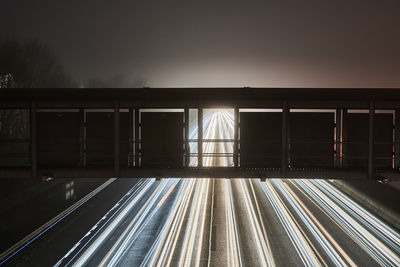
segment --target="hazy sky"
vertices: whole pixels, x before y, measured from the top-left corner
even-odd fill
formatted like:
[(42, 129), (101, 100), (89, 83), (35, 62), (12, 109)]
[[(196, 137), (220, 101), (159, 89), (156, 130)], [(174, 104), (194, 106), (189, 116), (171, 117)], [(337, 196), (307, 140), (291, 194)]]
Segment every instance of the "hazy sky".
[(94, 77), (107, 79), (119, 74), (130, 80), (140, 77), (147, 81), (147, 85), (152, 87), (191, 86), (227, 86), (352, 87), (400, 87), (400, 0), (328, 1), (319, 0), (305, 1), (203, 0), (162, 1), (112, 0), (0, 0), (0, 38), (17, 37), (21, 39), (37, 39), (46, 43), (54, 49), (70, 73), (79, 81)]

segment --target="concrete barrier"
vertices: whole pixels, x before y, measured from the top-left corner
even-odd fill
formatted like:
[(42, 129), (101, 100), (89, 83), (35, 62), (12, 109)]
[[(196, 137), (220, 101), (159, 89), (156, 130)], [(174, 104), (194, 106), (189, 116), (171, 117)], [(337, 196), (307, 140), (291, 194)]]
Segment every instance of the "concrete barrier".
[(393, 187), (392, 186), (375, 181), (345, 180), (333, 180), (332, 183), (338, 188), (362, 205), (370, 210), (395, 228), (400, 229), (400, 190)]

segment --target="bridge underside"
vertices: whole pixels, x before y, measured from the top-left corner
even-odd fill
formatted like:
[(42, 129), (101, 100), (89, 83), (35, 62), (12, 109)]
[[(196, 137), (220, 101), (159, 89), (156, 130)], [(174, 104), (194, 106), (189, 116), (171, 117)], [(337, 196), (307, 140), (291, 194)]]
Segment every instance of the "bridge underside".
[[(173, 169), (167, 168), (144, 168), (120, 169), (119, 178), (141, 178), (145, 177), (161, 179), (162, 178), (225, 178), (229, 179), (246, 178), (273, 179), (273, 178), (292, 179), (347, 179), (362, 180), (367, 178), (367, 171), (363, 169), (318, 169), (316, 168), (288, 170), (283, 177), (281, 169), (254, 169), (236, 168), (214, 167), (204, 167), (202, 168), (177, 168)], [(116, 176), (113, 168), (95, 167), (97, 168), (78, 168), (70, 167), (68, 168), (41, 168), (37, 170), (41, 178), (108, 178)], [(0, 177), (5, 178), (24, 178), (31, 177), (31, 172), (30, 168), (6, 168), (2, 170)], [(396, 180), (400, 180), (400, 175), (397, 171), (379, 170), (375, 170), (374, 174), (376, 179), (380, 179), (384, 178)]]
[(400, 92), (395, 89), (359, 89), (205, 88), (145, 88), (135, 89), (0, 89), (0, 178), (23, 177), (63, 177), (74, 178), (117, 177), (129, 178), (146, 177), (166, 178), (171, 177), (194, 178), (310, 178), (333, 179), (373, 179), (383, 177), (400, 180)]

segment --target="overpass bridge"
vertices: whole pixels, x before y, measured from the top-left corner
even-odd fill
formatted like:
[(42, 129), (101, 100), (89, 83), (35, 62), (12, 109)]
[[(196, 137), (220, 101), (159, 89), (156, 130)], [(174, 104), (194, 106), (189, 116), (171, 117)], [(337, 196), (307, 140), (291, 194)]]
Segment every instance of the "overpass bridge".
[[(262, 178), (318, 178), (353, 179), (400, 178), (400, 91), (395, 89), (249, 88), (159, 88), (111, 89), (0, 89), (0, 177), (66, 177), (70, 178), (97, 177), (179, 177)], [(232, 130), (231, 135), (204, 137), (206, 118), (215, 109), (228, 111), (231, 121), (227, 122)], [(218, 166), (208, 166), (207, 158), (223, 158), (225, 163)], [(206, 150), (210, 145), (224, 147), (223, 152)]]

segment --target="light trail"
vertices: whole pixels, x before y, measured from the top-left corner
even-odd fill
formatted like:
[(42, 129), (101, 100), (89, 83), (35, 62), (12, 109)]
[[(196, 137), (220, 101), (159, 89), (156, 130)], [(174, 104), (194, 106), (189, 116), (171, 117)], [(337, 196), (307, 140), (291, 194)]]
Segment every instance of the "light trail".
[(175, 184), (173, 184), (168, 190), (167, 192), (162, 198), (157, 205), (157, 207), (158, 207), (162, 206), (165, 201), (168, 197), (174, 188), (175, 186)]
[(261, 183), (264, 190), (272, 206), (284, 228), (297, 252), (302, 262), (306, 266), (320, 266), (322, 265), (314, 250), (309, 243), (292, 215), (282, 200), (273, 187), (270, 181), (266, 181), (265, 183)]
[[(113, 207), (102, 217), (100, 221), (95, 224), (88, 232), (85, 236), (80, 239), (67, 254), (56, 263), (55, 266), (64, 265), (70, 265), (80, 253), (84, 250), (89, 250), (85, 247), (93, 240), (93, 238), (97, 235), (114, 220), (119, 220), (116, 214), (120, 214), (121, 215), (120, 211), (126, 206), (126, 203), (134, 203), (147, 191), (148, 187), (152, 184), (153, 180), (149, 179), (143, 179), (133, 186)], [(126, 213), (124, 210), (122, 213)], [(88, 255), (91, 255), (89, 251)], [(79, 248), (76, 252), (74, 251)], [(108, 230), (104, 231), (107, 232)]]
[[(150, 187), (150, 182), (147, 187), (143, 189), (141, 193), (132, 199), (129, 203), (119, 214), (96, 239), (82, 255), (78, 259), (74, 264), (74, 266), (80, 266), (84, 265), (99, 248), (110, 236), (121, 222), (128, 214), (130, 210), (134, 207), (145, 194)], [(154, 200), (159, 194), (161, 190), (157, 190), (159, 187), (163, 187), (166, 185), (162, 184), (157, 186), (156, 190), (155, 190), (148, 199), (145, 204), (135, 217), (125, 230), (109, 252), (107, 253), (105, 258), (101, 261), (100, 266), (104, 265), (114, 251), (117, 250), (115, 254), (112, 260), (115, 262), (117, 258), (115, 255), (120, 256), (123, 250), (126, 246), (127, 240), (134, 235), (136, 230), (140, 229), (141, 223), (147, 218), (142, 214), (146, 214), (149, 210), (149, 205), (145, 205), (156, 201)], [(124, 239), (122, 238), (128, 236), (128, 237)]]
[(167, 221), (164, 225), (164, 229), (160, 233), (159, 239), (157, 243), (157, 246), (153, 246), (152, 249), (154, 249), (154, 253), (151, 258), (149, 252), (145, 260), (140, 266), (170, 266), (175, 246), (177, 245), (178, 234), (182, 228), (184, 215), (188, 209), (188, 207), (191, 194), (195, 186), (195, 182), (194, 179), (189, 179), (184, 182), (182, 189), (179, 194), (176, 202), (177, 206), (172, 210)]
[[(166, 187), (166, 183), (161, 183), (155, 191), (151, 195), (146, 202), (142, 208), (128, 226), (111, 249), (107, 254), (105, 258), (101, 261), (100, 266), (104, 266), (106, 264), (109, 266), (114, 266), (120, 261), (123, 254), (131, 243), (135, 241), (139, 234), (143, 231), (144, 227), (149, 221), (154, 213), (156, 209), (152, 209), (153, 205), (154, 205), (161, 194), (162, 190)], [(77, 266), (80, 266), (79, 260)]]
[(400, 234), (392, 228), (370, 212), (354, 201), (341, 192), (332, 185), (326, 181), (317, 180), (317, 181), (312, 182), (316, 185), (327, 194), (330, 194), (331, 199), (335, 199), (338, 204), (350, 214), (359, 222), (367, 227), (382, 241), (387, 244), (390, 248), (396, 252), (396, 254), (400, 254)]
[(356, 265), (343, 249), (315, 217), (304, 204), (288, 186), (283, 182), (279, 180), (273, 180), (272, 182), (280, 191), (294, 209), (298, 216), (303, 222), (323, 249), (335, 266), (356, 266)]
[(225, 198), (226, 214), (227, 236), (227, 248), (228, 246), (227, 252), (228, 266), (242, 266), (241, 254), (240, 243), (238, 233), (238, 229), (233, 198), (232, 193), (232, 188), (230, 180), (225, 180)]
[[(206, 222), (206, 208), (208, 203), (208, 199), (210, 184), (210, 179), (201, 179), (197, 181), (195, 198), (190, 209), (190, 215), (188, 221), (185, 238), (183, 242), (181, 254), (179, 262), (179, 266), (198, 266), (200, 262), (201, 250), (203, 241), (205, 224)], [(197, 252), (193, 258), (193, 252)]]
[[(118, 202), (110, 211), (116, 209), (116, 212), (107, 220), (105, 224), (100, 227), (96, 224), (89, 233), (74, 246), (56, 265), (69, 265), (73, 263), (74, 266), (79, 266), (86, 265), (92, 258), (100, 248), (106, 242), (119, 226), (145, 196), (147, 197), (146, 201), (103, 259), (98, 266), (108, 265), (106, 266), (114, 266), (118, 264), (127, 248), (134, 242), (157, 211), (162, 206), (155, 203), (160, 203), (164, 198), (170, 194), (168, 190), (165, 195), (161, 195), (168, 185), (173, 188), (181, 181), (178, 179), (162, 182), (156, 186), (154, 179), (146, 179), (144, 183), (140, 184), (139, 189), (134, 191), (130, 190), (124, 197), (128, 196), (128, 198), (124, 203)], [(76, 247), (83, 245), (82, 247), (71, 259), (70, 254), (74, 251)], [(83, 240), (91, 231), (93, 234), (89, 240)], [(66, 258), (70, 258), (69, 262), (62, 262)], [(101, 219), (105, 219), (109, 212)], [(151, 187), (155, 191), (150, 191)]]
[[(203, 136), (204, 140), (229, 139), (233, 140), (234, 132), (234, 116), (232, 111), (222, 109), (210, 110), (204, 109), (203, 126)], [(233, 162), (233, 157), (226, 157), (212, 156), (218, 153), (218, 154), (233, 153), (233, 144), (228, 144), (225, 142), (203, 142), (203, 166), (231, 166)], [(197, 120), (190, 121), (189, 139), (194, 140), (198, 139), (198, 131)], [(197, 151), (198, 147), (196, 142), (191, 142), (189, 146), (191, 151)], [(191, 166), (197, 166), (197, 157), (191, 157), (190, 162)]]
[[(263, 222), (261, 217), (253, 187), (252, 189), (253, 197), (256, 203), (258, 215), (256, 214), (256, 210), (253, 205), (250, 194), (246, 185), (244, 179), (240, 179), (240, 183), (242, 191), (243, 197), (245, 200), (246, 208), (250, 222), (251, 228), (257, 244), (257, 249), (263, 266), (275, 266), (275, 264), (268, 240)], [(250, 181), (251, 187), (252, 185)]]
[[(142, 208), (129, 225), (123, 235), (120, 236), (121, 244), (117, 247), (118, 242), (117, 241), (105, 258), (101, 262), (100, 266), (107, 264), (107, 266), (116, 266), (121, 260), (127, 250), (133, 245), (135, 241), (151, 221), (153, 217), (161, 208), (158, 204), (156, 205), (157, 202), (160, 203), (165, 201), (164, 198), (170, 194), (169, 188), (166, 193), (163, 191), (167, 188), (175, 187), (181, 181), (178, 179), (170, 179), (169, 181), (165, 180), (162, 181), (157, 191), (156, 189)], [(108, 261), (108, 255), (113, 255)], [(158, 240), (156, 238), (156, 243)], [(164, 193), (164, 195), (160, 194)]]
[[(239, 236), (237, 218), (232, 188), (231, 180), (225, 180), (223, 190), (225, 205), (226, 240), (227, 245), (226, 256), (228, 266), (243, 266), (241, 254), (240, 240)], [(229, 112), (225, 110), (216, 110), (216, 112), (212, 113), (212, 119), (207, 126), (207, 130), (205, 135), (205, 139), (233, 139), (233, 112)], [(227, 143), (213, 143), (209, 142), (204, 152), (207, 153), (228, 153)], [(229, 166), (230, 162), (229, 158), (225, 157), (218, 157), (214, 158), (208, 157), (206, 163), (205, 161), (206, 166)], [(232, 116), (226, 115), (232, 113)]]
[[(311, 182), (306, 180), (296, 180), (296, 182), (302, 190), (312, 198), (321, 208), (324, 212), (334, 220), (339, 227), (354, 240), (373, 258), (380, 264), (383, 266), (400, 266), (400, 258), (398, 254), (385, 244), (375, 235), (377, 232), (370, 228), (370, 223), (363, 224), (359, 222), (350, 215), (354, 213), (350, 209), (346, 210), (339, 205), (343, 201), (352, 201), (344, 195), (341, 195), (342, 199), (337, 199), (333, 198), (335, 191), (324, 183), (320, 184), (320, 181)], [(398, 242), (395, 238), (391, 243)], [(372, 222), (378, 218), (373, 219), (371, 218)], [(388, 228), (388, 226), (383, 228)]]

